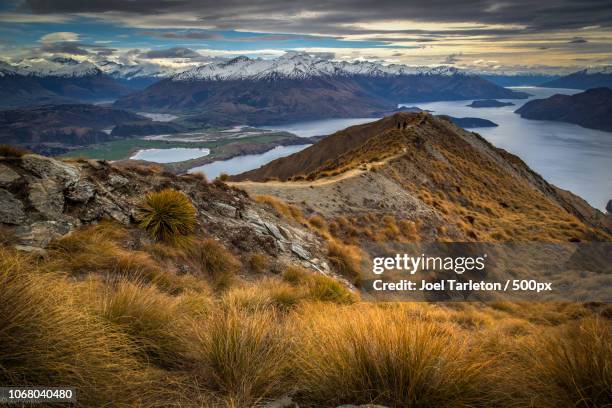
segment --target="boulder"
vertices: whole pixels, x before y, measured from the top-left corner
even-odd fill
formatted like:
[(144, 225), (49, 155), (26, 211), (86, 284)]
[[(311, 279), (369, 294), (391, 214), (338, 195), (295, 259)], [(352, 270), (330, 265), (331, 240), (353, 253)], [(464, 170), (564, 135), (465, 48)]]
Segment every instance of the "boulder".
[(72, 225), (66, 222), (52, 221), (43, 221), (17, 227), (15, 231), (15, 236), (20, 241), (19, 249), (28, 251), (32, 248), (44, 248), (48, 246), (52, 239), (59, 237), (71, 231)]
[(85, 180), (79, 180), (74, 183), (69, 185), (66, 191), (66, 198), (72, 201), (76, 202), (85, 203), (91, 199), (95, 193), (96, 190), (93, 184)]
[(28, 170), (39, 177), (45, 179), (52, 179), (61, 181), (66, 185), (77, 182), (80, 177), (80, 172), (76, 167), (58, 160), (34, 154), (29, 154), (22, 156), (22, 164), (23, 168)]
[(16, 198), (8, 191), (4, 189), (0, 189), (0, 223), (11, 224), (20, 224), (25, 218), (24, 208), (22, 202)]
[(612, 200), (609, 200), (606, 206), (606, 211), (610, 214), (612, 214)]
[(63, 188), (51, 179), (37, 179), (29, 183), (29, 192), (28, 197), (31, 204), (35, 209), (49, 218), (55, 218), (63, 213), (64, 205), (64, 199)]
[(1, 164), (0, 165), (0, 187), (6, 187), (20, 179), (20, 175), (9, 167), (5, 165)]
[(220, 214), (228, 217), (235, 218), (237, 214), (237, 208), (233, 206), (220, 202), (215, 202), (214, 201), (213, 206), (217, 211)]

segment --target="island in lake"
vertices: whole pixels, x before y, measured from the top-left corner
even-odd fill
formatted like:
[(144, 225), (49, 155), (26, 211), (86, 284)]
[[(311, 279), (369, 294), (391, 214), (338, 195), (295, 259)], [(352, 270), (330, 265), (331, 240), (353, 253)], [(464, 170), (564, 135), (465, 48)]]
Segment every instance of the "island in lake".
[(612, 89), (603, 87), (588, 90), (584, 92), (572, 95), (566, 95), (556, 94), (548, 98), (533, 100), (527, 103), (515, 111), (524, 118), (528, 119), (558, 121), (576, 124), (588, 128), (612, 132)]
[(471, 104), (467, 105), (466, 106), (474, 108), (484, 108), (497, 107), (514, 106), (515, 104), (511, 102), (503, 102), (493, 99), (487, 99), (485, 100), (474, 100)]
[(487, 119), (469, 117), (465, 117), (461, 118), (444, 115), (439, 115), (440, 118), (446, 119), (458, 126), (466, 129), (473, 128), (493, 127), (497, 127), (499, 125)]

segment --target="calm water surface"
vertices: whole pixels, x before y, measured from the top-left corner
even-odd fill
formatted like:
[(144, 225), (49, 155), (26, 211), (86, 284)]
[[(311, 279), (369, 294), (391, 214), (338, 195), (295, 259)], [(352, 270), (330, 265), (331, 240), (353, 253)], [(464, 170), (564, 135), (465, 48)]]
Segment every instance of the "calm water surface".
[(140, 150), (130, 157), (130, 159), (137, 160), (144, 160), (159, 163), (167, 163), (178, 162), (193, 159), (200, 157), (207, 156), (210, 152), (210, 150), (205, 148), (170, 148), (166, 149), (146, 149)]
[(201, 166), (196, 167), (189, 170), (190, 173), (198, 172), (202, 172), (211, 180), (217, 177), (222, 173), (233, 175), (261, 167), (271, 161), (297, 152), (311, 145), (312, 144), (303, 144), (305, 145), (282, 146), (278, 146), (262, 154), (258, 154), (239, 156), (227, 160), (217, 161)]

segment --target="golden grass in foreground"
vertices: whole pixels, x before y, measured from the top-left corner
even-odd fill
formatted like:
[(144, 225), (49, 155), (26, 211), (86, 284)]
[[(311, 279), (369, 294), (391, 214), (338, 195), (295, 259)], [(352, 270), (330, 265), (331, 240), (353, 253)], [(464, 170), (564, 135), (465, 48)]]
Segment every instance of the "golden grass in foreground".
[(130, 355), (138, 348), (127, 337), (115, 331), (100, 319), (91, 314), (81, 305), (72, 305), (70, 284), (54, 275), (46, 275), (32, 267), (31, 261), (19, 255), (0, 248), (0, 287), (2, 295), (0, 301), (0, 383), (4, 385), (39, 385), (74, 386), (79, 389), (79, 406), (133, 406), (141, 397), (134, 391), (144, 385), (147, 370)]
[[(0, 384), (40, 384), (77, 385), (81, 406), (110, 406), (251, 407), (290, 394), (302, 407), (374, 402), (392, 407), (601, 407), (610, 401), (610, 309), (603, 305), (524, 303), (469, 304), (383, 303), (358, 302), (357, 297), (334, 279), (295, 267), (288, 267), (281, 278), (267, 274), (252, 282), (237, 280), (224, 291), (210, 290), (199, 269), (192, 267), (181, 276), (164, 270), (164, 265), (196, 261), (182, 249), (155, 243), (157, 258), (144, 251), (130, 251), (120, 245), (122, 241), (134, 242), (134, 232), (104, 224), (77, 231), (59, 241), (41, 260), (0, 247)], [(176, 289), (170, 291), (156, 279), (144, 279), (140, 273), (120, 273), (127, 264), (136, 270), (148, 263)], [(127, 263), (130, 253), (138, 260)]]
[(488, 359), (478, 359), (465, 340), (439, 324), (415, 320), (405, 313), (394, 313), (378, 308), (338, 308), (314, 306), (305, 309), (296, 320), (296, 331), (301, 334), (296, 341), (295, 353), (298, 383), (304, 399), (314, 404), (339, 404), (347, 403), (360, 404), (373, 403), (390, 406), (433, 407), (490, 406), (492, 402), (486, 392)]

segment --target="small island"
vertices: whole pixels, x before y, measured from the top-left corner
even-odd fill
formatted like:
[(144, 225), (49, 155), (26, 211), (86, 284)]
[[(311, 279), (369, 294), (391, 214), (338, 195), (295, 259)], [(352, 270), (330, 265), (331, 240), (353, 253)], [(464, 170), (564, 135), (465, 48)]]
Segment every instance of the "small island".
[(440, 117), (449, 121), (460, 127), (467, 129), (472, 128), (496, 127), (499, 125), (487, 119), (469, 117), (459, 118), (446, 115), (440, 115)]
[(515, 104), (511, 102), (503, 102), (493, 99), (487, 99), (485, 100), (474, 100), (471, 104), (467, 105), (466, 106), (474, 108), (484, 108), (497, 107), (514, 106)]

